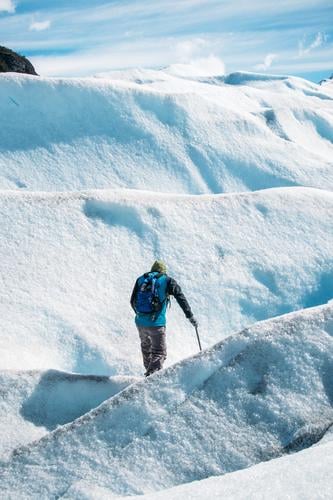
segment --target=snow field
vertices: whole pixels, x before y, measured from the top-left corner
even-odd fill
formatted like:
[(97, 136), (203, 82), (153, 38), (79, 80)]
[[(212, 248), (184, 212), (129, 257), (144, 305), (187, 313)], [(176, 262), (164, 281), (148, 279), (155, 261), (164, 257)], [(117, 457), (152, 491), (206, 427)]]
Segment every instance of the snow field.
[[(0, 249), (2, 290), (1, 313), (3, 328), (0, 344), (2, 368), (16, 370), (47, 370), (51, 368), (71, 372), (101, 375), (137, 375), (143, 373), (138, 337), (129, 305), (129, 299), (136, 277), (149, 269), (156, 257), (164, 258), (169, 266), (170, 275), (175, 277), (182, 287), (199, 322), (203, 347), (207, 347), (251, 323), (287, 312), (327, 302), (332, 296), (333, 231), (332, 222), (333, 195), (329, 192), (300, 188), (296, 189), (279, 189), (238, 195), (193, 197), (119, 191), (60, 194), (3, 192), (0, 197), (0, 221), (2, 245)], [(174, 300), (169, 313), (168, 334), (169, 354), (168, 363), (172, 363), (197, 352), (198, 347), (193, 329)]]
[[(298, 312), (263, 322), (232, 336), (204, 352), (177, 364), (145, 381), (133, 385), (82, 417), (54, 431), (39, 441), (18, 451), (4, 468), (4, 473), (0, 483), (1, 491), (10, 498), (46, 498), (64, 496), (71, 486), (81, 480), (106, 488), (117, 495), (146, 493), (188, 482), (234, 471), (310, 446), (320, 440), (333, 423), (332, 403), (333, 399), (332, 371), (333, 355), (333, 301), (326, 305)], [(319, 453), (325, 453), (321, 445)]]
[(194, 194), (248, 191), (285, 186), (307, 186), (332, 190), (333, 183), (332, 165), (333, 149), (333, 94), (330, 86), (319, 86), (298, 78), (237, 73), (219, 78), (193, 79), (176, 76), (167, 71), (136, 70), (127, 72), (113, 72), (107, 78), (69, 79), (35, 78), (23, 75), (6, 74), (0, 75), (0, 185), (3, 189), (56, 190), (76, 190), (102, 188), (132, 188), (145, 190)]

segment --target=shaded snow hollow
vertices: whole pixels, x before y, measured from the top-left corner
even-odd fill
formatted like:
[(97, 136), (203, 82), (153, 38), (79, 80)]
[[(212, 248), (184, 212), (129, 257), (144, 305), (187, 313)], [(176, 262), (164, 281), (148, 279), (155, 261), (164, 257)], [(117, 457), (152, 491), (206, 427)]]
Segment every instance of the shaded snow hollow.
[(50, 190), (74, 190), (104, 188), (132, 188), (156, 191), (196, 194), (246, 191), (286, 186), (305, 186), (329, 189), (333, 188), (333, 92), (330, 86), (320, 86), (299, 78), (237, 73), (218, 78), (188, 79), (162, 71), (133, 70), (124, 72), (112, 72), (107, 78), (73, 79), (35, 78), (23, 75), (0, 75), (0, 188), (9, 189)]
[(44, 372), (26, 371), (0, 371), (1, 400), (0, 405), (0, 459), (7, 459), (11, 452), (17, 447), (38, 439), (44, 435), (58, 427), (74, 420), (122, 390), (130, 384), (138, 380), (134, 377), (116, 376), (112, 377), (74, 374), (62, 372), (55, 370), (49, 370)]
[(138, 494), (170, 487), (179, 484), (235, 471), (306, 447), (320, 440), (333, 423), (333, 379), (333, 301), (326, 305), (294, 313), (260, 323), (228, 338), (202, 353), (187, 359), (148, 379), (131, 386), (79, 419), (54, 431), (39, 441), (17, 451), (4, 469), (0, 482), (1, 491), (10, 498), (58, 498), (81, 480), (106, 488), (115, 494)]

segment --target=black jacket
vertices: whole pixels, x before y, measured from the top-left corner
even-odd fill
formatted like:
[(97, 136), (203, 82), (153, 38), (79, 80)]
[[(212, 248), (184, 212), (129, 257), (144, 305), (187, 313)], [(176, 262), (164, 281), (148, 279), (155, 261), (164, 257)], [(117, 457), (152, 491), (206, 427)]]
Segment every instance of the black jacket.
[[(177, 302), (182, 309), (185, 315), (189, 320), (193, 315), (190, 306), (187, 301), (181, 289), (176, 280), (170, 277), (167, 277), (168, 281), (166, 290), (167, 296), (174, 296)], [(138, 285), (138, 280), (137, 280), (133, 289), (130, 301), (132, 307), (135, 312), (135, 301)]]

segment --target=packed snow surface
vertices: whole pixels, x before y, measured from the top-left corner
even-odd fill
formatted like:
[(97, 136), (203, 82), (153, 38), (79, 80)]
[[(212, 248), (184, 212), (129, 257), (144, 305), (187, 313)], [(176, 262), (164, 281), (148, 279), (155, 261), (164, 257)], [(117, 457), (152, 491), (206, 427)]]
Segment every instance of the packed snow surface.
[(74, 422), (61, 427), (35, 443), (17, 450), (10, 461), (4, 465), (0, 486), (2, 492), (10, 498), (58, 498), (66, 493), (72, 485), (81, 480), (107, 488), (114, 494), (136, 494), (159, 490), (183, 483), (235, 471), (284, 454), (298, 451), (319, 441), (331, 427), (333, 422), (332, 402), (333, 398), (333, 301), (325, 305), (259, 323), (217, 344), (210, 349), (131, 386)]
[[(51, 368), (65, 371), (99, 375), (137, 375), (143, 373), (138, 337), (129, 300), (136, 277), (148, 270), (157, 256), (164, 258), (169, 266), (169, 273), (178, 280), (199, 322), (202, 345), (207, 347), (236, 331), (254, 322), (291, 311), (324, 303), (332, 297), (333, 229), (333, 193), (306, 188), (283, 188), (242, 194), (192, 196), (166, 195), (133, 191), (98, 191), (65, 194), (45, 193), (1, 192), (0, 199), (1, 320), (0, 355), (3, 369), (22, 370), (47, 370)], [(169, 364), (197, 352), (198, 348), (193, 328), (185, 318), (177, 303), (173, 301), (168, 326)]]
[(0, 188), (39, 190), (74, 190), (104, 188), (132, 188), (164, 192), (191, 193), (214, 193), (243, 191), (285, 186), (304, 186), (333, 189), (333, 89), (328, 85), (320, 86), (299, 78), (243, 73), (234, 73), (228, 76), (197, 79), (180, 77), (170, 71), (134, 70), (109, 74), (107, 78), (75, 79), (38, 78), (14, 74), (0, 74)]

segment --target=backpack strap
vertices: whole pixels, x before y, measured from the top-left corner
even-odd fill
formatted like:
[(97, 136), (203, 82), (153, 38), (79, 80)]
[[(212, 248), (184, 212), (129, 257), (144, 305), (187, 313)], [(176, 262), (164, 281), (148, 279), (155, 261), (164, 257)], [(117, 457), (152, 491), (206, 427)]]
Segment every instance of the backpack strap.
[(155, 295), (156, 285), (156, 283), (158, 280), (163, 274), (164, 273), (158, 273), (157, 275), (153, 276), (152, 277), (152, 291), (153, 295)]

